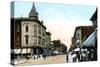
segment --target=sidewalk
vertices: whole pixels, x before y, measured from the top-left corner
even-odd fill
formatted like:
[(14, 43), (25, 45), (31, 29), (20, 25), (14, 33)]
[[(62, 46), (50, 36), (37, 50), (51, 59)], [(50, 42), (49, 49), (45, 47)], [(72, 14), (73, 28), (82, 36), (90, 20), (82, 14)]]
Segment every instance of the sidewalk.
[(15, 59), (15, 60), (11, 62), (11, 63), (15, 65), (19, 64), (26, 63), (27, 60), (25, 59)]
[(66, 55), (59, 55), (55, 56), (50, 56), (45, 58), (47, 59), (43, 58), (34, 59), (30, 58), (29, 60), (26, 60), (26, 62), (19, 64), (16, 65), (20, 66), (21, 65), (22, 66), (27, 65), (31, 65), (44, 64), (49, 64), (62, 63), (66, 63)]

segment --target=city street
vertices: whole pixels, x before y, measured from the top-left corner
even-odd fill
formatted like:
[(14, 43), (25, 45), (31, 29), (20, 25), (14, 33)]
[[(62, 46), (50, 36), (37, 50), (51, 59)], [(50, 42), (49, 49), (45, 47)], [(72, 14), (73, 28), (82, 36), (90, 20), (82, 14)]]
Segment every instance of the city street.
[(66, 63), (66, 55), (56, 55), (58, 56), (54, 56), (46, 57), (46, 59), (43, 58), (35, 59), (26, 60), (26, 62), (20, 64), (16, 64), (19, 66), (20, 65), (31, 65), (36, 64), (34, 65), (39, 64), (49, 64), (62, 63)]
[[(83, 7), (76, 5), (77, 6), (73, 5), (69, 6), (70, 5), (64, 5), (59, 7), (58, 4), (55, 4), (55, 7), (53, 4), (49, 5), (43, 3), (43, 5), (39, 5), (38, 3), (30, 2), (31, 3), (21, 2), (15, 2), (16, 3), (15, 5), (13, 1), (12, 3), (11, 3), (13, 7), (11, 10), (13, 11), (14, 6), (16, 6), (15, 13), (13, 12), (10, 13), (12, 14), (10, 20), (11, 18), (11, 64), (19, 66), (19, 65), (23, 66), (28, 65), (50, 64), (69, 63), (80, 62), (93, 61), (97, 61), (97, 40), (98, 42), (97, 35), (97, 30), (98, 32), (97, 25), (97, 18), (98, 10), (97, 6), (87, 6)], [(52, 9), (49, 9), (47, 8), (52, 6)], [(44, 6), (47, 11), (43, 10)], [(37, 10), (39, 11), (39, 16), (37, 11)], [(29, 7), (25, 7), (26, 5)], [(24, 6), (25, 8), (24, 10), (23, 8)], [(18, 9), (22, 9), (21, 11)], [(19, 16), (22, 15), (23, 17)], [(39, 7), (39, 8), (35, 8), (37, 7)], [(51, 10), (53, 11), (51, 13)], [(36, 3), (36, 7), (35, 6)], [(74, 13), (73, 11), (74, 9)], [(70, 15), (69, 13), (70, 11)], [(69, 23), (70, 21), (70, 25)], [(59, 11), (60, 10), (62, 11)], [(13, 16), (14, 15), (16, 16)]]

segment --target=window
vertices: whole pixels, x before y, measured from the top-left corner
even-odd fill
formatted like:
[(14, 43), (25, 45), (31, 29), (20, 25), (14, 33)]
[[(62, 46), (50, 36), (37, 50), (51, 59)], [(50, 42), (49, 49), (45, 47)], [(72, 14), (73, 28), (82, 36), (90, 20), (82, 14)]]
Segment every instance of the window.
[(45, 39), (42, 40), (42, 45), (45, 45)]
[(34, 43), (36, 46), (37, 42), (37, 37), (34, 37)]
[(34, 36), (36, 36), (37, 32), (37, 27), (38, 26), (34, 25)]
[(20, 37), (18, 36), (17, 35), (16, 40), (17, 46), (21, 45), (20, 44)]
[(26, 44), (28, 44), (28, 40), (29, 36), (27, 35), (25, 35), (25, 40)]
[(17, 32), (20, 32), (20, 25), (17, 25)]
[(81, 36), (79, 34), (78, 32), (78, 36)]
[(77, 33), (76, 39), (79, 40), (80, 40), (80, 36), (81, 37), (79, 33)]
[(45, 36), (45, 31), (42, 31), (42, 35)]
[(26, 26), (26, 32), (28, 32), (28, 26)]
[(19, 44), (21, 43), (17, 42), (17, 46), (21, 45)]
[(21, 37), (17, 36), (17, 42), (20, 42), (20, 38)]
[(38, 30), (39, 34), (41, 34), (41, 27), (39, 25)]
[(38, 44), (41, 45), (41, 37), (38, 37)]

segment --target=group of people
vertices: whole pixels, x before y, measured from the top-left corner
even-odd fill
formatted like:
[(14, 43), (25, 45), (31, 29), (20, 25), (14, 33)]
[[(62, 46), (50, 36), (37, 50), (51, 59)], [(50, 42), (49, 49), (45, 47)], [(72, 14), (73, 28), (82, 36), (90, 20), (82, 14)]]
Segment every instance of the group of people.
[(87, 61), (88, 59), (88, 53), (87, 55), (86, 51), (81, 52), (79, 51), (75, 51), (71, 52), (67, 53), (67, 54), (66, 58), (67, 62), (78, 62)]

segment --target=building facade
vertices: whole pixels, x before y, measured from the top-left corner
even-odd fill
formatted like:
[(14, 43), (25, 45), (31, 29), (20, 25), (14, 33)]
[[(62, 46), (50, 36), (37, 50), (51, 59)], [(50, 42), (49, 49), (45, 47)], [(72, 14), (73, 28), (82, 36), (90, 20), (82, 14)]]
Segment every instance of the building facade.
[(77, 46), (75, 47), (80, 47), (82, 44), (88, 37), (93, 31), (93, 26), (80, 26), (76, 27), (74, 35), (73, 39), (74, 38), (73, 42), (75, 42), (73, 44)]
[[(90, 19), (90, 21), (92, 21), (93, 26), (79, 26), (75, 28), (74, 36), (72, 38), (72, 43), (70, 47), (69, 52), (74, 52), (72, 53), (77, 52), (76, 54), (78, 55), (76, 56), (80, 58), (78, 59), (80, 62), (85, 61), (96, 61), (97, 59), (97, 30), (98, 32), (97, 25), (98, 27), (97, 22), (97, 7), (96, 10)], [(84, 59), (85, 54), (86, 56)]]
[(13, 18), (11, 18), (11, 51), (12, 57), (10, 58), (16, 58), (13, 56), (17, 56), (19, 53), (19, 56), (24, 54), (24, 56), (28, 56), (27, 55), (31, 57), (34, 55), (38, 55), (43, 54), (43, 49), (50, 47), (51, 37), (51, 33), (46, 31), (46, 25), (45, 27), (42, 20), (41, 22), (38, 18), (38, 12), (37, 14), (36, 9), (34, 4), (34, 2), (31, 10), (29, 14), (29, 17)]
[(97, 30), (98, 32), (97, 25), (97, 7), (96, 10), (90, 19), (91, 22), (92, 20), (93, 26), (93, 31), (92, 32), (88, 37), (83, 43), (82, 45), (82, 49), (87, 49), (87, 53), (86, 53), (88, 57), (88, 59), (86, 60), (91, 61), (97, 61)]

